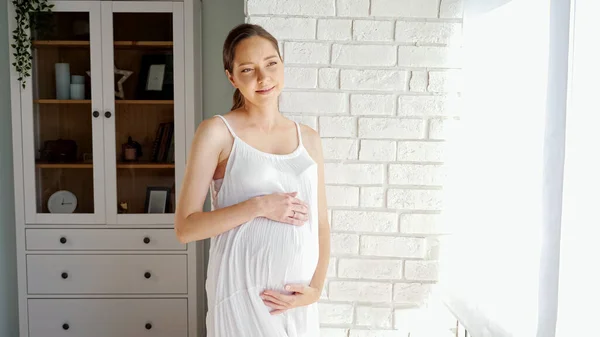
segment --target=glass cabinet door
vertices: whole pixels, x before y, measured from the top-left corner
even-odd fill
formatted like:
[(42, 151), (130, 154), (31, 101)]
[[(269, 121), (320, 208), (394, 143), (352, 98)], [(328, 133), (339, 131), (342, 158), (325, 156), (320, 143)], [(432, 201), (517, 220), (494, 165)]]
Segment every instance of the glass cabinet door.
[(105, 222), (103, 171), (102, 121), (99, 117), (102, 106), (100, 15), (100, 5), (88, 2), (58, 2), (51, 13), (39, 13), (33, 14), (39, 25), (38, 30), (30, 32), (33, 39), (31, 51), (31, 76), (27, 80), (21, 94), (23, 132), (26, 218), (27, 223), (67, 223), (90, 224)]
[(176, 144), (183, 144), (183, 135), (177, 131), (182, 130), (183, 98), (177, 88), (183, 81), (180, 67), (184, 65), (181, 39), (183, 34), (182, 12), (176, 10), (178, 4), (149, 2), (143, 6), (134, 6), (121, 2), (103, 3), (104, 79), (104, 102), (110, 117), (106, 120), (105, 129), (108, 187), (107, 194), (108, 222), (118, 224), (172, 224), (175, 207), (176, 179), (181, 169), (175, 159)]

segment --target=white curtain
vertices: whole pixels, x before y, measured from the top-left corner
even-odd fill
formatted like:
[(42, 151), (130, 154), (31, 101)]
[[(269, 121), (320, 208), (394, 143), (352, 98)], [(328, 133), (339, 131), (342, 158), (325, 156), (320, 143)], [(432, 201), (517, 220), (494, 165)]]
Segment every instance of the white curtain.
[(442, 243), (440, 284), (445, 301), (474, 337), (534, 337), (553, 337), (556, 318), (556, 312), (564, 140), (564, 121), (566, 108), (569, 41), (569, 0), (499, 0), (489, 1), (465, 0), (464, 33), (464, 112), (455, 137), (451, 139), (453, 151), (448, 157), (449, 181), (445, 190), (444, 224), (451, 227), (452, 234)]
[(600, 152), (597, 139), (598, 129), (600, 122), (600, 110), (598, 106), (600, 69), (597, 67), (600, 59), (600, 48), (598, 48), (598, 35), (600, 31), (600, 21), (597, 15), (600, 11), (600, 2), (596, 0), (574, 0), (574, 11), (573, 52), (571, 56), (572, 73), (569, 90), (569, 106), (566, 122), (566, 141), (563, 204), (562, 211), (558, 311), (556, 337), (587, 336), (600, 336), (598, 325), (598, 303), (600, 303), (600, 272), (597, 267), (600, 254), (597, 243), (600, 236), (600, 225), (598, 219), (598, 201), (597, 192), (600, 188)]

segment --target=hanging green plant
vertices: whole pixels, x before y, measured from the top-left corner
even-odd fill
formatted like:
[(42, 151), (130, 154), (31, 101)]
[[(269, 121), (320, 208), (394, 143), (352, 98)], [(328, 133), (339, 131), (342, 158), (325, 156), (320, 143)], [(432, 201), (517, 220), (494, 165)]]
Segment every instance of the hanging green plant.
[(38, 17), (35, 13), (50, 13), (55, 4), (48, 4), (48, 0), (12, 0), (16, 14), (17, 27), (13, 31), (13, 42), (11, 46), (14, 50), (15, 62), (12, 63), (19, 75), (18, 79), (25, 89), (26, 83), (26, 78), (31, 75), (32, 63), (31, 47), (34, 34), (28, 34), (28, 31), (33, 32), (40, 28), (40, 21)]

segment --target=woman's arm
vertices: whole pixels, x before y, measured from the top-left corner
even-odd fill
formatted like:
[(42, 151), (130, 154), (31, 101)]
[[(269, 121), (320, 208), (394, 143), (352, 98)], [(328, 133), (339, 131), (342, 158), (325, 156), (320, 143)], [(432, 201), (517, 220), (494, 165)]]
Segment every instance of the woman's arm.
[(327, 205), (324, 177), (324, 164), (321, 138), (316, 131), (310, 129), (310, 140), (312, 151), (311, 155), (318, 165), (318, 211), (319, 233), (319, 258), (316, 270), (310, 284), (311, 287), (318, 289), (319, 297), (322, 292), (329, 264), (330, 256), (330, 226), (328, 218)]
[(227, 231), (260, 215), (260, 206), (257, 199), (251, 199), (235, 205), (210, 212), (203, 212), (203, 208), (208, 191), (223, 148), (227, 145), (231, 146), (231, 136), (223, 123), (215, 118), (210, 118), (202, 122), (195, 132), (190, 151), (175, 213), (175, 222), (174, 226), (177, 237), (181, 243), (186, 243), (205, 239)]

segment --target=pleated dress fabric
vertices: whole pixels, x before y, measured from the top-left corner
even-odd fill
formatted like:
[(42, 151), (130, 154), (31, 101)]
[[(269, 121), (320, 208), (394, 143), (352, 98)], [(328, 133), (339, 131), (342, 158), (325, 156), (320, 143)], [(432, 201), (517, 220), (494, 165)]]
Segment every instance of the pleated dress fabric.
[(210, 247), (206, 286), (208, 310), (206, 321), (208, 337), (319, 337), (319, 317), (317, 303), (288, 310), (283, 314), (271, 315), (272, 309), (263, 302), (260, 295), (266, 289), (276, 290), (289, 295), (284, 289), (286, 284), (302, 284), (309, 285), (317, 265), (319, 253), (318, 236), (317, 165), (303, 146), (299, 125), (296, 121), (298, 146), (292, 153), (279, 155), (263, 152), (249, 145), (239, 138), (223, 116), (217, 115), (226, 125), (234, 139), (223, 179), (214, 180), (211, 186), (211, 201), (212, 209), (227, 207), (247, 200), (254, 197), (279, 192), (298, 192), (296, 197), (307, 203), (309, 208), (308, 219), (302, 227), (258, 217), (210, 239)]

